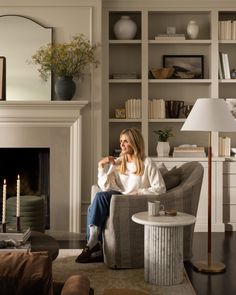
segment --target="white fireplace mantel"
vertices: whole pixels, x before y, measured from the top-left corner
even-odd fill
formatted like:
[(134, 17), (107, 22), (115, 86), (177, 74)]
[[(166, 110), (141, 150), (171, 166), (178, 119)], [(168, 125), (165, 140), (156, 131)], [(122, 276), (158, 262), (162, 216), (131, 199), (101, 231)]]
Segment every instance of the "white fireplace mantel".
[(80, 101), (3, 101), (0, 102), (0, 126), (5, 127), (63, 127), (70, 127), (70, 184), (69, 225), (69, 230), (72, 232), (81, 233), (81, 224), (80, 220), (81, 212), (81, 139), (81, 132), (82, 128), (81, 123), (81, 111), (89, 102), (84, 100)]

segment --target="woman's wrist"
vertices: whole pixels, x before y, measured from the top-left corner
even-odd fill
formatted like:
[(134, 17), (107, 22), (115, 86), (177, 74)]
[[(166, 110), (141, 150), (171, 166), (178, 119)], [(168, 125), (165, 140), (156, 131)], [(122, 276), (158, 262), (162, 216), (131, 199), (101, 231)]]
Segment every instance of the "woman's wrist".
[(104, 168), (104, 164), (103, 164), (99, 162), (98, 165), (98, 169), (103, 169)]

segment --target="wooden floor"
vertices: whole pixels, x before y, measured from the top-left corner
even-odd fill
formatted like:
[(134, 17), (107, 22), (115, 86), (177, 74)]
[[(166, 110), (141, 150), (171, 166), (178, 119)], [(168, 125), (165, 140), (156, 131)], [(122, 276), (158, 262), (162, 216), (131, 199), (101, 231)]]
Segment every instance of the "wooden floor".
[[(236, 295), (236, 232), (226, 232), (224, 233), (212, 233), (212, 256), (213, 260), (224, 263), (226, 265), (226, 269), (224, 273), (216, 274), (208, 274), (200, 273), (195, 271), (190, 263), (185, 263), (185, 267), (187, 271), (189, 277), (195, 290), (198, 295)], [(194, 254), (192, 261), (205, 260), (207, 259), (207, 233), (194, 233), (193, 255)]]
[[(212, 254), (213, 260), (224, 263), (226, 266), (226, 270), (224, 273), (216, 274), (207, 274), (196, 272), (193, 268), (191, 262), (185, 263), (185, 267), (187, 271), (188, 275), (197, 294), (198, 295), (236, 295), (236, 232), (226, 232), (224, 233), (212, 233)], [(194, 255), (192, 261), (205, 260), (207, 259), (207, 233), (194, 233), (193, 253)], [(60, 248), (64, 249), (73, 248), (83, 248), (85, 244), (85, 241), (78, 241), (78, 239), (73, 239), (65, 241), (59, 240)]]

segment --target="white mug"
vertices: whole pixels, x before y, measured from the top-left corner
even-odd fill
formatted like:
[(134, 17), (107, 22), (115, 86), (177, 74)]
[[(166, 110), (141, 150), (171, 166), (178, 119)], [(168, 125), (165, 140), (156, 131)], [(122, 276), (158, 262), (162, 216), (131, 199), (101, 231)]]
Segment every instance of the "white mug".
[(162, 202), (158, 201), (154, 201), (156, 208), (156, 212), (157, 214), (155, 215), (160, 215), (160, 211), (164, 211), (164, 205), (160, 203)]
[(148, 204), (148, 215), (151, 216), (157, 216), (161, 213), (159, 212), (164, 210), (164, 205), (160, 204), (160, 201), (149, 201)]

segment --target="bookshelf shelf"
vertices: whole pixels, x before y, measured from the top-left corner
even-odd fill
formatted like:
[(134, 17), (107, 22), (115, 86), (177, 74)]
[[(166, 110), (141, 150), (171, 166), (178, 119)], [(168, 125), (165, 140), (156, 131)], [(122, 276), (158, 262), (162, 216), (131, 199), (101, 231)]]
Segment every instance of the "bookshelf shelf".
[(184, 118), (172, 119), (174, 118), (167, 118), (165, 119), (151, 119), (147, 120), (150, 122), (163, 123), (184, 123), (186, 119)]
[(201, 84), (209, 84), (213, 81), (210, 79), (149, 79), (148, 82), (151, 83), (164, 83), (185, 84), (194, 84), (192, 83)]
[(195, 45), (197, 44), (202, 45), (200, 44), (211, 45), (212, 43), (212, 41), (210, 40), (149, 40), (148, 43), (151, 44), (155, 45), (164, 44), (173, 44), (190, 45), (195, 44)]
[(113, 84), (124, 83), (140, 83), (143, 81), (140, 79), (109, 79), (109, 83)]
[(110, 118), (109, 121), (111, 123), (122, 123), (120, 122), (125, 123), (127, 123), (130, 122), (128, 123), (133, 122), (142, 122), (142, 120), (140, 119), (122, 119)]

